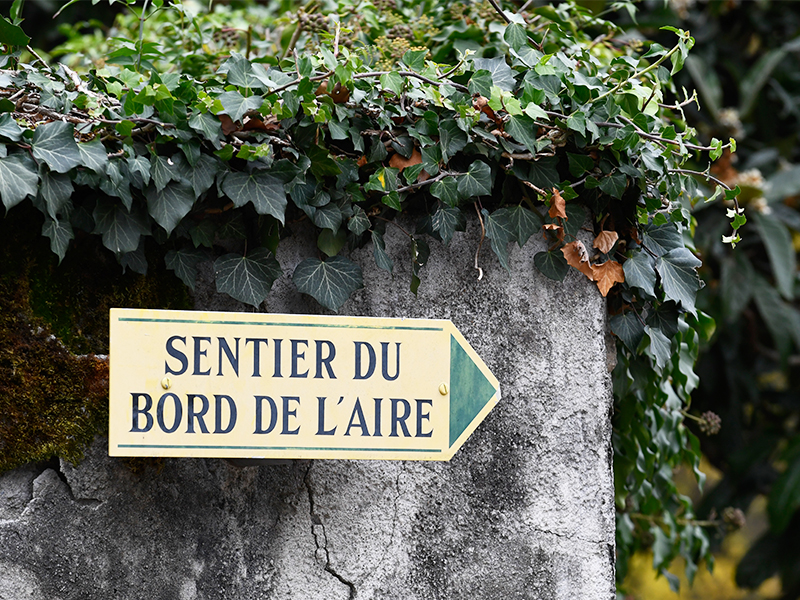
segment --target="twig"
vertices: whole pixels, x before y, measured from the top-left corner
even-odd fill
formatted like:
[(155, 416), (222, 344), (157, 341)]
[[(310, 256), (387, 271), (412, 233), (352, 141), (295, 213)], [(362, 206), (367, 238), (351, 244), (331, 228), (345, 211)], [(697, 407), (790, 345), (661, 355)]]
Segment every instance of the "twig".
[[(468, 92), (469, 90), (466, 86), (453, 82), (446, 82), (436, 81), (412, 71), (399, 71), (397, 72), (400, 76), (407, 77), (413, 77), (430, 84), (439, 86), (450, 85), (463, 92)], [(353, 79), (359, 79), (371, 77), (379, 77), (383, 75), (391, 73), (391, 71), (378, 71), (374, 72), (358, 73), (353, 75)]]
[(729, 191), (732, 191), (732, 189), (729, 185), (717, 178), (713, 176), (709, 173), (686, 169), (669, 169), (668, 173), (674, 173), (694, 175), (699, 176), (704, 178), (708, 181), (712, 181)]
[(478, 247), (475, 254), (474, 264), (474, 268), (478, 271), (478, 282), (482, 279), (483, 275), (483, 271), (478, 262), (480, 253), (485, 236), (485, 228), (483, 220), (477, 203), (473, 203), (481, 226), (481, 237), (479, 241)]
[(42, 63), (42, 64), (47, 70), (48, 66), (48, 65), (40, 55), (29, 45), (27, 45), (26, 48), (38, 61)]
[(680, 49), (680, 44), (676, 44), (672, 49), (646, 68), (636, 72), (629, 77), (621, 81), (610, 90), (589, 101), (590, 103), (601, 100), (615, 93), (625, 85), (629, 81), (633, 79), (639, 78), (657, 68), (662, 63), (673, 55)]
[(286, 50), (283, 56), (284, 59), (288, 57), (290, 53), (292, 53), (299, 38), (300, 34), (302, 30), (302, 23), (298, 18), (298, 23), (296, 28), (292, 35)]
[(451, 176), (453, 177), (462, 175), (465, 173), (446, 172), (442, 172), (435, 177), (399, 188), (394, 191), (401, 193), (425, 186), (430, 185), (447, 177)]
[(535, 191), (540, 195), (544, 196), (548, 196), (549, 194), (542, 189), (538, 187), (532, 183), (526, 180), (520, 180), (521, 182), (529, 187)]

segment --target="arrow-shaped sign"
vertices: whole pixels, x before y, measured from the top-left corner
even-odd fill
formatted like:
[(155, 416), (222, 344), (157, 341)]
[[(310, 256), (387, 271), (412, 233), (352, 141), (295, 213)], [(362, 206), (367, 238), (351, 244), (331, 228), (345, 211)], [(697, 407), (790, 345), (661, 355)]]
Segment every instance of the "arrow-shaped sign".
[(441, 320), (111, 309), (109, 454), (113, 456), (158, 456), (449, 460), (500, 399), (499, 383), (450, 320)]

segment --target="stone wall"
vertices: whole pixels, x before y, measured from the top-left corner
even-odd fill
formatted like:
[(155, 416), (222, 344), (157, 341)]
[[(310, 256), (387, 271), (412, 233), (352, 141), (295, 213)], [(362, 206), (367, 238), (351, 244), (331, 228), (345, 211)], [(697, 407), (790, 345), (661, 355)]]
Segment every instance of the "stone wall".
[[(562, 284), (548, 280), (535, 271), (533, 255), (544, 248), (542, 240), (511, 250), (511, 275), (501, 268), (485, 242), (481, 258), (485, 276), (479, 281), (472, 264), (480, 235), (474, 222), (466, 235), (458, 235), (448, 248), (434, 247), (416, 298), (409, 290), (408, 238), (395, 229), (387, 233), (387, 249), (396, 262), (394, 278), (375, 268), (369, 247), (352, 255), (364, 268), (366, 286), (343, 307), (341, 314), (451, 319), (500, 381), (502, 400), (449, 463), (369, 461), (287, 461), (241, 467), (219, 459), (110, 459), (103, 439), (98, 439), (79, 466), (56, 462), (25, 467), (0, 476), (0, 600), (222, 599), (363, 600), (474, 600), (555, 599), (610, 600), (614, 595), (614, 518), (610, 431), (611, 394), (605, 331), (605, 305), (595, 287), (575, 271)], [(278, 281), (265, 306), (269, 312), (316, 313), (322, 310), (284, 279)], [(196, 294), (197, 309), (248, 310), (208, 286), (209, 264)], [(279, 260), (288, 274), (315, 244), (300, 231), (279, 249)]]

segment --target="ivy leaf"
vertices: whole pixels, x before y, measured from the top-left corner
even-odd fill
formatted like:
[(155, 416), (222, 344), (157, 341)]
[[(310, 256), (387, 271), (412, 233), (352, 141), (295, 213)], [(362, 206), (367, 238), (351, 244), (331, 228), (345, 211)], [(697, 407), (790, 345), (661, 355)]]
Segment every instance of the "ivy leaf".
[(609, 322), (611, 330), (625, 345), (631, 352), (635, 352), (639, 345), (644, 335), (644, 325), (633, 310), (613, 316)]
[(655, 361), (658, 368), (662, 369), (670, 359), (671, 355), (671, 342), (659, 329), (646, 325), (644, 328), (644, 334), (647, 335), (649, 342), (648, 353)]
[(570, 174), (576, 177), (580, 177), (584, 173), (593, 169), (594, 167), (594, 159), (587, 155), (568, 153), (567, 154)]
[(230, 58), (220, 65), (216, 72), (220, 74), (226, 73), (228, 83), (239, 87), (262, 89), (264, 86), (262, 81), (253, 74), (250, 62), (243, 56), (235, 52), (231, 52)]
[(337, 255), (345, 244), (347, 239), (346, 231), (342, 229), (335, 232), (328, 228), (324, 228), (319, 235), (317, 239), (317, 247), (328, 256), (331, 257)]
[(528, 40), (526, 31), (524, 27), (517, 23), (511, 23), (506, 26), (503, 36), (504, 41), (513, 49), (517, 51), (522, 47), (528, 45)]
[(563, 281), (570, 268), (566, 260), (561, 252), (557, 250), (556, 251), (540, 252), (534, 256), (534, 263), (541, 273), (547, 277), (556, 281)]
[(559, 186), (560, 178), (557, 171), (558, 157), (541, 157), (530, 163), (528, 180), (540, 188), (546, 190)]
[(30, 38), (25, 34), (21, 27), (13, 24), (3, 17), (0, 17), (0, 43), (12, 46), (25, 46), (30, 42)]
[(776, 289), (757, 274), (754, 278), (753, 296), (756, 306), (774, 341), (776, 349), (784, 360), (791, 350), (792, 337), (790, 328), (793, 318), (792, 309), (780, 296)]
[(36, 127), (31, 145), (34, 158), (45, 162), (51, 170), (60, 173), (65, 173), (82, 163), (82, 155), (74, 138), (72, 125), (61, 121), (53, 121)]
[(651, 297), (655, 297), (655, 292), (654, 287), (656, 283), (655, 260), (643, 251), (639, 251), (634, 253), (632, 257), (628, 258), (623, 265), (625, 279), (629, 286), (639, 288)]
[(516, 240), (520, 248), (529, 240), (529, 238), (539, 230), (541, 226), (541, 221), (538, 215), (529, 209), (521, 206), (515, 206), (507, 209), (512, 233), (512, 240)]
[(475, 160), (470, 166), (467, 173), (458, 177), (457, 191), (463, 198), (471, 198), (483, 195), (487, 195), (491, 194), (492, 180), (491, 168), (487, 164), (479, 160)]
[(105, 148), (100, 140), (98, 139), (89, 142), (79, 143), (77, 145), (80, 155), (80, 164), (101, 175), (105, 174), (107, 166), (109, 162), (107, 153)]
[(600, 189), (614, 198), (621, 199), (627, 185), (627, 177), (622, 173), (617, 171), (603, 178), (600, 183)]
[(336, 204), (330, 203), (316, 210), (312, 218), (313, 223), (318, 227), (322, 229), (328, 228), (333, 232), (338, 231), (343, 219), (342, 213), (339, 207)]
[(513, 136), (517, 140), (525, 145), (532, 154), (535, 154), (536, 148), (536, 138), (537, 126), (533, 120), (528, 115), (512, 115), (505, 126), (506, 132)]
[(148, 211), (155, 221), (170, 234), (181, 220), (191, 209), (195, 200), (195, 196), (191, 187), (185, 183), (171, 182), (160, 191), (154, 186), (149, 186), (146, 192)]
[(361, 207), (357, 205), (353, 207), (354, 213), (352, 217), (348, 220), (348, 229), (357, 235), (360, 235), (369, 229), (371, 225), (370, 220), (365, 211)]
[(0, 159), (0, 197), (7, 211), (30, 195), (37, 196), (39, 178), (32, 160), (23, 154), (13, 154)]
[(73, 192), (73, 185), (68, 175), (49, 172), (42, 175), (39, 187), (39, 193), (44, 201), (47, 209), (47, 213), (51, 219), (56, 219), (60, 211), (69, 201)]
[(466, 220), (464, 214), (460, 209), (448, 206), (440, 205), (432, 218), (432, 225), (434, 230), (438, 232), (444, 243), (448, 245), (452, 238), (455, 231), (464, 231), (466, 226)]
[(196, 164), (192, 169), (186, 162), (186, 170), (182, 173), (194, 191), (196, 197), (200, 196), (208, 190), (213, 185), (215, 177), (222, 167), (220, 161), (207, 154), (202, 154)]
[(19, 142), (22, 138), (22, 129), (13, 117), (11, 113), (6, 112), (0, 115), (0, 136), (12, 142)]
[(680, 303), (684, 309), (694, 315), (696, 314), (695, 305), (696, 292), (701, 288), (701, 283), (695, 269), (702, 264), (686, 247), (671, 250), (656, 260), (656, 269), (661, 277), (661, 281), (666, 297)]
[(485, 208), (481, 211), (484, 218), (484, 225), (486, 229), (486, 235), (491, 241), (491, 245), (501, 264), (506, 270), (510, 272), (508, 261), (508, 250), (507, 245), (513, 238), (512, 227), (508, 213), (508, 209), (502, 208), (490, 214)]
[(150, 233), (145, 217), (136, 211), (131, 212), (117, 202), (111, 200), (99, 199), (92, 215), (95, 223), (95, 233), (102, 234), (103, 243), (108, 249), (117, 254), (135, 251), (138, 247), (141, 235)]
[(772, 531), (779, 534), (786, 529), (800, 505), (800, 454), (796, 450), (799, 438), (795, 437), (794, 441), (795, 453), (794, 460), (790, 462), (787, 467), (774, 484), (770, 492), (768, 509)]
[(221, 94), (217, 98), (220, 102), (223, 108), (223, 112), (229, 116), (234, 121), (241, 121), (244, 114), (252, 110), (258, 110), (263, 103), (263, 97), (255, 95), (245, 98), (242, 94), (237, 91), (229, 91)]
[(189, 118), (188, 123), (190, 127), (199, 133), (203, 134), (218, 150), (221, 146), (219, 141), (222, 136), (222, 129), (220, 120), (209, 113), (196, 113)]
[(299, 291), (310, 295), (322, 305), (334, 311), (338, 310), (347, 300), (354, 291), (363, 287), (363, 280), (361, 268), (349, 259), (339, 256), (335, 256), (324, 262), (315, 258), (306, 259), (298, 265), (291, 277)]
[(73, 230), (71, 224), (68, 220), (61, 220), (47, 218), (42, 227), (42, 234), (50, 239), (50, 245), (51, 251), (57, 255), (60, 263), (63, 259), (66, 253), (69, 243), (74, 237)]
[(423, 50), (412, 50), (406, 51), (402, 58), (403, 63), (408, 66), (412, 70), (418, 72), (422, 71), (425, 65), (425, 59), (428, 53), (427, 49)]
[(215, 262), (214, 266), (217, 291), (227, 294), (237, 300), (257, 308), (266, 298), (274, 281), (282, 275), (282, 271), (278, 262), (266, 248), (258, 248), (246, 256), (233, 253), (221, 256)]
[(151, 167), (150, 171), (153, 183), (157, 191), (161, 191), (166, 185), (172, 181), (180, 181), (181, 177), (174, 159), (163, 156), (157, 155), (151, 158)]
[(661, 256), (672, 250), (684, 248), (683, 239), (675, 224), (670, 223), (662, 226), (649, 226), (645, 228), (643, 235), (643, 245), (654, 254)]
[(474, 72), (468, 83), (468, 89), (471, 95), (477, 94), (484, 97), (491, 97), (491, 88), (493, 84), (492, 76), (490, 72), (484, 69)]
[(790, 300), (794, 299), (794, 286), (797, 273), (797, 263), (791, 236), (785, 225), (773, 217), (753, 211), (753, 220), (758, 232), (765, 247), (768, 255), (778, 290), (785, 299)]
[(727, 257), (722, 263), (720, 279), (720, 293), (723, 305), (723, 312), (729, 322), (736, 320), (752, 299), (753, 293), (755, 272), (752, 264), (743, 252), (734, 252), (732, 257)]
[(371, 235), (373, 244), (373, 253), (375, 262), (378, 267), (385, 270), (391, 274), (393, 271), (393, 262), (386, 252), (385, 247), (385, 241), (382, 234), (373, 230)]
[(442, 154), (442, 159), (444, 163), (448, 163), (453, 156), (465, 147), (468, 141), (466, 133), (460, 129), (455, 121), (449, 120), (440, 123), (439, 130), (440, 143)]
[(241, 207), (251, 201), (259, 214), (270, 214), (283, 224), (287, 201), (283, 183), (262, 170), (249, 173), (237, 172), (228, 173), (222, 184), (222, 190), (234, 203), (236, 207)]
[(460, 196), (458, 190), (458, 183), (454, 177), (448, 176), (441, 180), (436, 182), (431, 185), (431, 194), (446, 204), (452, 207), (458, 206), (460, 200)]
[(481, 58), (473, 59), (474, 70), (485, 70), (490, 73), (494, 84), (504, 91), (513, 91), (516, 84), (512, 69), (507, 65), (504, 55), (496, 58), (487, 59)]

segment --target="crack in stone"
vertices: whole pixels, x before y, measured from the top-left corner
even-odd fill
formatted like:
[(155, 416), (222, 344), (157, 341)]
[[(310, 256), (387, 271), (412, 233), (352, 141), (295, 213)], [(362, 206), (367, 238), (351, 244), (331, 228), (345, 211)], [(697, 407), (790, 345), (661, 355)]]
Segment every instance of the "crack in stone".
[[(331, 564), (330, 555), (327, 545), (327, 536), (324, 524), (321, 519), (316, 513), (315, 508), (314, 496), (310, 480), (310, 472), (314, 461), (310, 461), (304, 477), (304, 483), (307, 490), (309, 502), (309, 509), (312, 526), (312, 534), (314, 538), (317, 551), (323, 551), (325, 558), (325, 565), (324, 570), (335, 578), (341, 583), (348, 587), (349, 591), (349, 596), (348, 600), (355, 600), (356, 596), (356, 589), (355, 584), (346, 579), (334, 569)], [(322, 543), (319, 542), (322, 537)]]
[(80, 498), (76, 497), (69, 481), (66, 475), (61, 468), (61, 463), (60, 459), (56, 457), (47, 462), (47, 467), (53, 469), (61, 481), (63, 481), (67, 489), (70, 499), (75, 503), (82, 506), (87, 506), (93, 509), (97, 509), (104, 501), (94, 498)]

